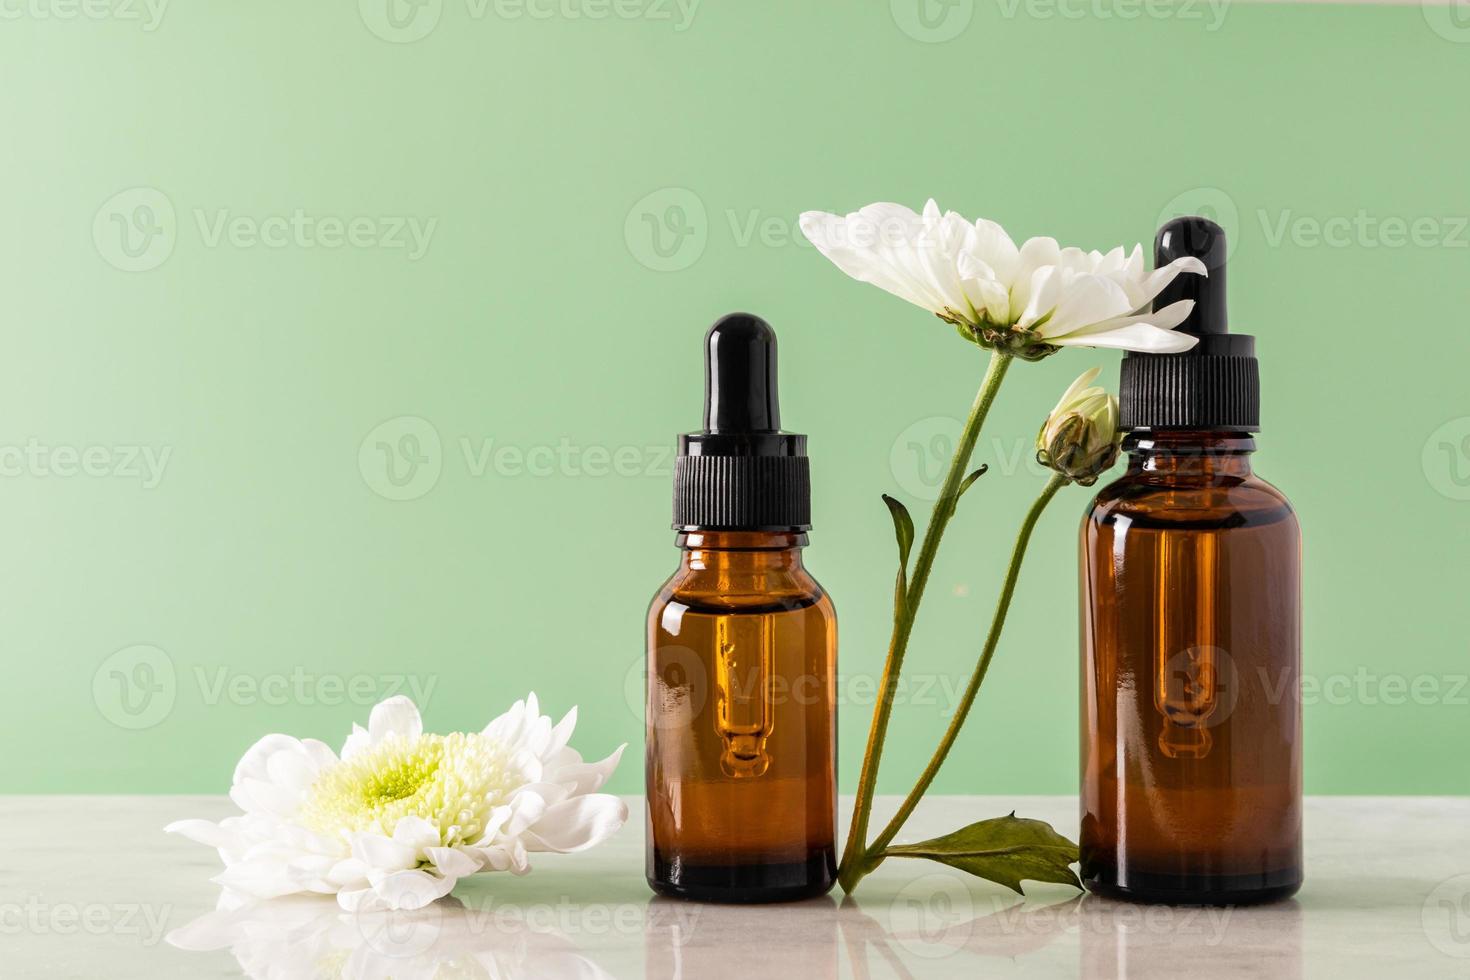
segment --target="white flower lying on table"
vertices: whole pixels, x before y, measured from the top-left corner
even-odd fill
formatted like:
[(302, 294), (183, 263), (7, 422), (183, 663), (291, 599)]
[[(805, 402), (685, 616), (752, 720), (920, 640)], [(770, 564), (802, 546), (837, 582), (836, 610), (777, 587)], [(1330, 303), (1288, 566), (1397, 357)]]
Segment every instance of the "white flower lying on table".
[(333, 894), (347, 911), (419, 908), (449, 893), (460, 878), (484, 871), (529, 872), (528, 852), (578, 852), (604, 841), (627, 821), (627, 807), (617, 796), (597, 792), (617, 766), (624, 745), (600, 762), (587, 764), (568, 743), (577, 719), (575, 707), (558, 723), (540, 713), (534, 693), (477, 733), (424, 734), (419, 711), (408, 697), (391, 697), (373, 708), (367, 730), (355, 724), (339, 757), (323, 742), (273, 733), (257, 741), (237, 764), (229, 797), (245, 812), (217, 823), (198, 819), (177, 821), (164, 829), (218, 849), (227, 869), (213, 880), (241, 899), (264, 899), (304, 892)]

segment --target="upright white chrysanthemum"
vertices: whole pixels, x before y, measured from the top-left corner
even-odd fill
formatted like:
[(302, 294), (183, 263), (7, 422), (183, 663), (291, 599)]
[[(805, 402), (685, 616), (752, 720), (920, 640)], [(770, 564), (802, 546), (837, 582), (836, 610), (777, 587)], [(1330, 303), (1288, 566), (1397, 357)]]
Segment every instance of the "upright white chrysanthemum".
[(1121, 246), (1106, 253), (1061, 247), (1051, 238), (1031, 238), (1018, 247), (999, 224), (982, 218), (972, 223), (955, 212), (941, 212), (932, 199), (920, 214), (898, 204), (876, 203), (844, 216), (814, 210), (800, 215), (801, 232), (842, 271), (860, 281), (871, 283), (952, 323), (972, 342), (1033, 360), (1067, 346), (1107, 347), (1164, 353), (1188, 350), (1197, 339), (1174, 331), (1192, 310), (1193, 302), (1186, 299), (1152, 311), (1153, 300), (1179, 273), (1206, 274), (1205, 265), (1193, 257), (1182, 258), (1151, 272), (1145, 267), (1141, 245), (1126, 253)]
[(534, 693), (477, 733), (424, 734), (417, 706), (403, 696), (387, 699), (372, 709), (367, 730), (355, 725), (338, 758), (323, 742), (275, 734), (259, 739), (237, 764), (230, 796), (244, 813), (217, 823), (183, 819), (164, 828), (218, 849), (226, 868), (215, 880), (228, 891), (261, 900), (301, 892), (333, 893), (347, 910), (418, 908), (449, 893), (459, 878), (482, 871), (528, 872), (528, 852), (578, 852), (603, 841), (626, 822), (627, 806), (615, 796), (596, 792), (615, 769), (625, 745), (600, 762), (588, 764), (568, 743), (577, 719), (575, 707), (558, 724), (541, 714)]

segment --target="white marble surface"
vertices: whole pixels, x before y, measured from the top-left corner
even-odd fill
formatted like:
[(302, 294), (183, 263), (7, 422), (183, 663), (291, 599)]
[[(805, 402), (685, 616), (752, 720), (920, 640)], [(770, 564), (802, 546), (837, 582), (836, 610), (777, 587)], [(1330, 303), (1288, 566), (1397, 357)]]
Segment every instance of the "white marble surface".
[[(791, 905), (751, 907), (701, 905), (654, 898), (643, 883), (641, 801), (617, 838), (588, 855), (540, 857), (531, 876), (486, 875), (460, 884), (453, 899), (421, 912), (354, 918), (327, 900), (280, 901), (244, 915), (211, 914), (217, 893), (207, 880), (218, 869), (215, 853), (159, 830), (170, 819), (187, 816), (218, 818), (230, 812), (229, 801), (215, 797), (0, 797), (0, 975), (7, 978), (410, 977), (688, 978), (692, 980), (855, 977), (1202, 978), (1470, 980), (1470, 798), (1314, 798), (1307, 805), (1307, 881), (1295, 900), (1270, 907), (1214, 910), (1132, 906), (1078, 895), (1066, 887), (1028, 883), (1028, 898), (928, 862), (890, 860), (847, 901), (834, 897)], [(911, 822), (905, 839), (919, 839), (1015, 808), (1076, 836), (1075, 800), (1062, 797), (939, 797), (927, 802)]]

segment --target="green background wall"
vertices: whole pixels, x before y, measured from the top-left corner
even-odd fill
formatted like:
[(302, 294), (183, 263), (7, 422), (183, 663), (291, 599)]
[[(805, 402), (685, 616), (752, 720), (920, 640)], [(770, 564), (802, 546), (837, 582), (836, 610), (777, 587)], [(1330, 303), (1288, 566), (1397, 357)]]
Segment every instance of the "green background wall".
[[(431, 729), (477, 728), (530, 688), (554, 711), (581, 705), (577, 743), (588, 755), (635, 743), (614, 788), (639, 790), (641, 620), (650, 596), (674, 566), (668, 447), (699, 419), (701, 332), (723, 311), (759, 311), (780, 331), (786, 423), (812, 437), (816, 524), (808, 557), (842, 616), (843, 786), (852, 787), (886, 634), (894, 557), (882, 491), (923, 509), (944, 440), (972, 399), (983, 360), (932, 317), (840, 275), (795, 233), (798, 212), (937, 197), (942, 205), (1092, 248), (1149, 239), (1158, 220), (1202, 208), (1233, 230), (1233, 323), (1260, 336), (1266, 423), (1257, 465), (1297, 503), (1306, 531), (1307, 790), (1322, 793), (1464, 793), (1470, 786), (1461, 748), (1470, 718), (1465, 620), (1470, 539), (1470, 181), (1470, 27), (1442, 8), (966, 0), (919, 15), (913, 4), (632, 0), (532, 3), (429, 0), (390, 22), (382, 1), (155, 4), (31, 2), (0, 22), (3, 356), (0, 365), (0, 618), (7, 692), (0, 788), (9, 791), (222, 791), (241, 750), (267, 730), (339, 741), (380, 695), (416, 686)], [(1066, 382), (1096, 362), (1116, 384), (1115, 354), (1072, 351), (1013, 370), (980, 448), (994, 470), (966, 499), (936, 568), (880, 788), (904, 790), (938, 734), (977, 650), (1016, 521), (1043, 478), (1027, 460), (1030, 436)], [(1075, 786), (1077, 673), (1074, 532), (1088, 493), (1074, 488), (1042, 520), (987, 690), (936, 788), (952, 792), (1071, 792)], [(378, 442), (421, 460), (401, 487), (390, 480)]]

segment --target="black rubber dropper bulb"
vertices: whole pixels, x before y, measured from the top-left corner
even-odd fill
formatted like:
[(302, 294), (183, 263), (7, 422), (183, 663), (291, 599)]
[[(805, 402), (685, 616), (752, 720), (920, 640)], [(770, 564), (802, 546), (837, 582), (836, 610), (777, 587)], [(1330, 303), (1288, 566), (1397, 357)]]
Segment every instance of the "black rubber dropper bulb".
[(1153, 309), (1159, 309), (1181, 300), (1194, 300), (1195, 306), (1188, 317), (1176, 330), (1197, 336), (1228, 334), (1226, 279), (1227, 242), (1224, 230), (1214, 222), (1200, 216), (1188, 216), (1172, 220), (1159, 228), (1155, 244), (1155, 268), (1161, 268), (1178, 259), (1186, 257), (1198, 258), (1206, 267), (1208, 275), (1184, 274), (1177, 276), (1156, 298)]
[(777, 380), (776, 337), (771, 327), (762, 318), (737, 312), (722, 318), (706, 333), (704, 428), (709, 433), (773, 432), (780, 429)]
[(1194, 257), (1204, 265), (1207, 273), (1181, 272), (1154, 298), (1153, 309), (1158, 312), (1179, 301), (1193, 301), (1193, 307), (1175, 331), (1199, 338), (1191, 350), (1171, 354), (1131, 352), (1124, 357), (1120, 371), (1120, 425), (1125, 429), (1179, 429), (1245, 432), (1259, 431), (1259, 370), (1254, 354), (1254, 336), (1229, 333), (1226, 288), (1227, 241), (1225, 231), (1216, 223), (1198, 215), (1176, 218), (1160, 227), (1155, 240), (1155, 268), (1162, 268), (1181, 258)]
[(718, 320), (705, 334), (705, 401), (702, 431), (680, 435), (675, 471), (674, 528), (680, 530), (806, 530), (810, 524), (809, 468), (805, 435), (781, 431), (777, 379), (777, 347), (775, 331), (762, 318), (746, 313), (732, 313)]

